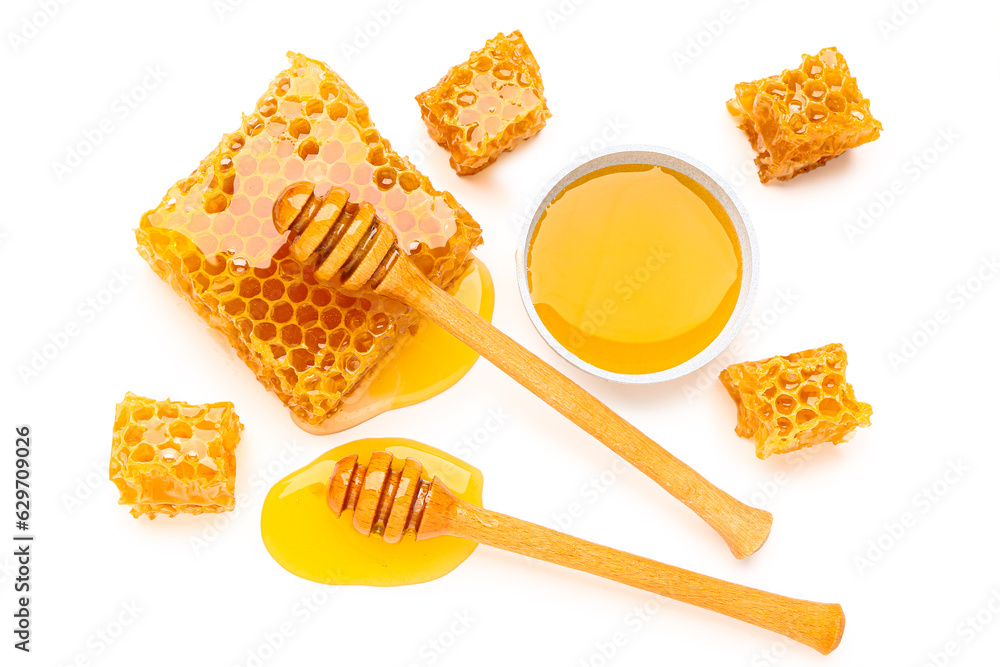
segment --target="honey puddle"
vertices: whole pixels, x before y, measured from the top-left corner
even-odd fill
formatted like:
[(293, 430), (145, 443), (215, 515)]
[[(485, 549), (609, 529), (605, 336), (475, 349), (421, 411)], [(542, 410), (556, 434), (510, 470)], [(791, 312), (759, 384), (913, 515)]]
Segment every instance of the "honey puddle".
[(604, 370), (626, 374), (652, 373), (675, 367), (698, 355), (722, 332), (734, 310), (742, 281), (741, 252), (734, 228), (721, 204), (702, 186), (686, 176), (662, 167), (647, 165), (617, 165), (592, 172), (572, 183), (548, 205), (535, 229), (527, 256), (528, 278), (531, 297), (538, 316), (555, 339), (582, 360)]
[(380, 438), (355, 441), (330, 450), (305, 467), (289, 475), (274, 485), (265, 499), (261, 521), (262, 538), (269, 553), (283, 568), (300, 577), (323, 584), (357, 584), (377, 586), (394, 586), (426, 582), (445, 575), (462, 563), (477, 546), (475, 542), (445, 535), (417, 542), (412, 532), (405, 535), (399, 543), (389, 544), (376, 535), (364, 536), (352, 526), (353, 510), (347, 510), (338, 518), (327, 504), (328, 483), (338, 460), (357, 453), (359, 465), (365, 465), (375, 451), (387, 451), (394, 455), (394, 469), (401, 469), (407, 457), (418, 459), (422, 463), (426, 478), (438, 477), (461, 499), (477, 505), (482, 505), (483, 476), (478, 469), (433, 447), (402, 438)]
[[(477, 354), (431, 321), (422, 318), (418, 325), (417, 333), (401, 343), (393, 352), (394, 356), (375, 372), (369, 385), (344, 398), (342, 406), (334, 415), (318, 426), (310, 425), (293, 414), (293, 421), (305, 431), (318, 435), (337, 433), (357, 425), (389, 410), (409, 406), (433, 397), (454, 385), (469, 371), (478, 358)], [(479, 260), (475, 258), (466, 274), (460, 278), (454, 296), (471, 310), (489, 321), (492, 317), (495, 299), (493, 282), (487, 267)]]

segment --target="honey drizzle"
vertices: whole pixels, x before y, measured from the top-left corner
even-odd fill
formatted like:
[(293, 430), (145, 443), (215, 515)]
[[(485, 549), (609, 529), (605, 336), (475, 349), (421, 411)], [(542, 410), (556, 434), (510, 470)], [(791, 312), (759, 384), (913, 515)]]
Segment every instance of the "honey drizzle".
[[(341, 408), (334, 415), (318, 426), (312, 426), (292, 413), (293, 421), (302, 429), (315, 435), (326, 435), (346, 430), (390, 410), (409, 406), (434, 397), (457, 383), (471, 368), (478, 358), (477, 354), (432, 322), (422, 319), (418, 323), (416, 333), (397, 344), (384, 364), (374, 372), (367, 386), (345, 397)], [(488, 321), (492, 318), (494, 303), (494, 287), (488, 268), (477, 258), (453, 288), (454, 296), (472, 310)]]
[(477, 546), (476, 542), (444, 535), (417, 542), (410, 527), (395, 544), (387, 542), (377, 535), (364, 536), (353, 525), (353, 510), (347, 509), (338, 517), (328, 504), (329, 483), (338, 462), (346, 456), (357, 454), (359, 467), (367, 464), (374, 452), (385, 451), (394, 456), (393, 471), (401, 470), (407, 458), (420, 460), (427, 480), (437, 476), (461, 499), (477, 505), (482, 505), (483, 476), (479, 470), (458, 459), (425, 444), (401, 438), (380, 438), (355, 441), (333, 449), (275, 484), (265, 499), (261, 520), (262, 539), (270, 555), (289, 572), (309, 580), (327, 584), (357, 584), (377, 586), (392, 586), (420, 583), (444, 576), (463, 562)]

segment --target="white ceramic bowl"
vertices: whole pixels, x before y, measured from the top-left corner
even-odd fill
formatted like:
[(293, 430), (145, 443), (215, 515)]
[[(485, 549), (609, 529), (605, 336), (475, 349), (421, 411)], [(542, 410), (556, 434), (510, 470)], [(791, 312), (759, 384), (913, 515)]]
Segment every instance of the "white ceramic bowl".
[[(734, 339), (748, 318), (757, 287), (759, 267), (758, 248), (748, 215), (731, 187), (709, 168), (690, 157), (665, 148), (647, 145), (627, 145), (590, 155), (569, 165), (551, 180), (535, 203), (533, 216), (522, 232), (516, 255), (518, 284), (525, 309), (538, 332), (557, 353), (575, 366), (601, 378), (622, 383), (643, 384), (667, 381), (683, 376), (702, 367), (720, 354)], [(607, 371), (582, 360), (553, 337), (539, 317), (532, 302), (527, 279), (527, 254), (538, 221), (550, 202), (569, 185), (586, 174), (606, 167), (624, 164), (645, 164), (661, 166), (686, 175), (701, 185), (722, 204), (735, 230), (741, 254), (742, 280), (737, 302), (728, 322), (718, 336), (696, 356), (673, 368), (646, 374), (627, 374)]]

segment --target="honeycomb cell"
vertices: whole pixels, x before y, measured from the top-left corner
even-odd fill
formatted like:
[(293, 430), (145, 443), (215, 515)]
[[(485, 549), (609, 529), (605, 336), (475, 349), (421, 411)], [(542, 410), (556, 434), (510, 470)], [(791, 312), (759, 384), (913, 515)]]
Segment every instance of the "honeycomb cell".
[[(460, 176), (474, 174), (494, 162), (499, 155), (539, 132), (551, 115), (546, 105), (543, 84), (537, 62), (518, 30), (506, 36), (501, 33), (487, 42), (484, 48), (471, 54), (466, 62), (455, 66), (434, 86), (416, 97), (424, 121), (431, 137), (451, 153), (450, 164)], [(405, 190), (409, 176), (400, 174)]]
[(251, 318), (256, 321), (264, 320), (267, 316), (269, 309), (268, 303), (260, 299), (252, 299), (248, 305), (248, 312)]
[[(146, 213), (136, 231), (139, 252), (158, 275), (170, 284), (209, 325), (223, 333), (259, 380), (307, 424), (321, 424), (339, 408), (345, 395), (360, 387), (400, 340), (411, 335), (417, 315), (397, 302), (372, 295), (363, 298), (316, 284), (312, 271), (290, 258), (285, 236), (276, 231), (270, 216), (275, 198), (292, 182), (305, 178), (350, 190), (355, 201), (367, 200), (396, 232), (402, 247), (433, 283), (445, 288), (463, 273), (481, 236), (480, 227), (450, 193), (438, 191), (405, 157), (398, 155), (372, 124), (366, 105), (338, 75), (316, 60), (289, 53), (290, 67), (275, 78), (237, 131), (224, 136), (193, 173), (170, 188), (157, 208)], [(356, 335), (372, 322), (380, 329), (374, 340)], [(362, 343), (364, 350), (352, 348), (352, 337)], [(349, 311), (351, 331), (344, 331)], [(316, 354), (325, 335), (321, 354)]]
[(871, 406), (856, 399), (853, 388), (844, 378), (847, 362), (846, 353), (840, 344), (831, 344), (824, 347), (758, 361), (731, 365), (720, 374), (720, 379), (738, 406), (736, 433), (740, 436), (755, 439), (757, 457), (763, 459), (772, 454), (784, 453), (826, 442), (837, 444), (848, 440), (856, 428), (870, 426)]
[(869, 100), (860, 95), (855, 78), (851, 76), (845, 58), (832, 46), (814, 56), (804, 55), (800, 69), (786, 70), (780, 75), (736, 85), (734, 98), (728, 101), (727, 108), (747, 135), (757, 155), (755, 159), (761, 183), (776, 180), (787, 180), (818, 167), (847, 150), (877, 139), (883, 126), (870, 113)]
[(120, 492), (120, 504), (131, 506), (131, 513), (136, 519), (144, 515), (152, 519), (159, 513), (174, 517), (179, 513), (201, 514), (227, 511), (234, 508), (235, 450), (243, 427), (230, 402), (196, 405), (180, 402), (158, 401), (128, 392), (116, 409), (109, 476)]
[(267, 342), (273, 339), (277, 332), (275, 325), (269, 322), (263, 322), (256, 325), (253, 332), (253, 336), (257, 339), (263, 342)]

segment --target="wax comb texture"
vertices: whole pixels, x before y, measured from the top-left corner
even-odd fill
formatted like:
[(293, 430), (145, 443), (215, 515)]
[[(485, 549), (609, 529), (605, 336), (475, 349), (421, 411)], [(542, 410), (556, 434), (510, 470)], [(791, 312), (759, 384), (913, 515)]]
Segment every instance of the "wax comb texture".
[(145, 515), (152, 519), (158, 514), (173, 516), (182, 513), (224, 512), (235, 508), (234, 490), (236, 466), (235, 451), (243, 427), (230, 402), (199, 405), (146, 398), (129, 392), (116, 409), (109, 476), (120, 491), (120, 504), (130, 505), (132, 515), (138, 518)]
[(846, 380), (847, 356), (841, 344), (831, 344), (823, 347), (768, 359), (731, 365), (721, 373), (720, 379), (738, 406), (738, 420), (736, 431), (740, 436), (755, 439), (757, 457), (763, 459), (772, 454), (779, 454), (826, 442), (839, 443), (848, 439), (856, 428), (870, 426), (871, 406), (856, 399), (853, 388)]
[(755, 159), (762, 184), (774, 180), (787, 180), (816, 168), (849, 149), (877, 139), (882, 128), (881, 123), (872, 117), (868, 100), (862, 96), (842, 54), (832, 47), (824, 49), (814, 56), (804, 55), (800, 68), (786, 70), (781, 74), (747, 83), (736, 84), (734, 97), (726, 105), (747, 135), (757, 154)]
[(499, 155), (539, 132), (551, 115), (547, 107), (538, 64), (519, 31), (515, 31), (506, 36), (501, 33), (487, 42), (484, 48), (471, 54), (467, 61), (451, 68), (439, 83), (416, 97), (430, 136), (451, 153), (450, 164), (459, 175), (474, 174), (495, 161)]
[(402, 248), (434, 283), (445, 287), (462, 274), (472, 249), (480, 243), (480, 227), (449, 193), (437, 191), (406, 158), (396, 153), (372, 124), (367, 106), (338, 75), (316, 60), (289, 53), (290, 67), (276, 76), (238, 130), (226, 135), (190, 176), (172, 185), (157, 208), (145, 214), (136, 233), (140, 255), (214, 328), (222, 332), (258, 379), (306, 423), (318, 425), (337, 410), (346, 394), (362, 389), (397, 342), (411, 333), (417, 316), (394, 301), (317, 284), (312, 273), (289, 256), (285, 235), (275, 230), (271, 217), (274, 200), (288, 184), (305, 179), (322, 186), (341, 185), (355, 201), (368, 201), (396, 232)]

